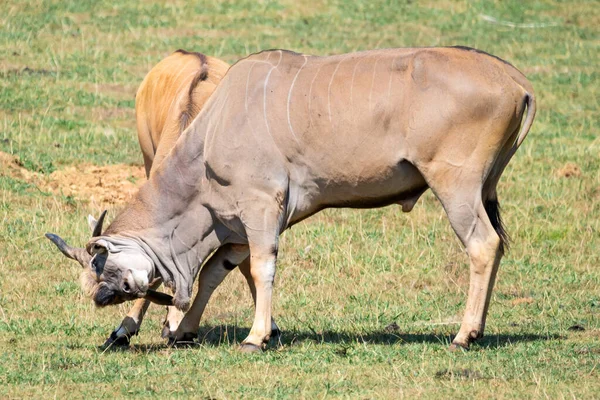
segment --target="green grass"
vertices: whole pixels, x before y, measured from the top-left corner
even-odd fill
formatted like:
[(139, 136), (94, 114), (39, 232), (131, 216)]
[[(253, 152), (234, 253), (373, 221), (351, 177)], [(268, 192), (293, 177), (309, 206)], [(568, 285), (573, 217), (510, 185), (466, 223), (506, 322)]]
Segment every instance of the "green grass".
[[(78, 265), (66, 261), (43, 236), (44, 231), (58, 232), (75, 244), (84, 244), (89, 234), (84, 218), (88, 213), (99, 214), (89, 203), (47, 194), (26, 181), (0, 173), (0, 398), (94, 397), (293, 398), (445, 398), (451, 396), (490, 398), (597, 398), (600, 388), (600, 195), (599, 87), (600, 11), (598, 1), (341, 1), (213, 1), (126, 2), (56, 0), (0, 3), (0, 151), (18, 156), (25, 168), (45, 174), (76, 164), (142, 163), (136, 139), (133, 107), (135, 90), (150, 67), (177, 48), (200, 51), (231, 62), (259, 49), (284, 48), (320, 55), (383, 47), (451, 45), (460, 44), (479, 48), (506, 59), (526, 73), (536, 89), (539, 112), (532, 131), (503, 176), (498, 190), (505, 220), (514, 241), (511, 251), (503, 260), (488, 319), (487, 336), (468, 353), (449, 353), (447, 347), (463, 311), (468, 283), (467, 260), (438, 203), (429, 192), (408, 215), (394, 207), (369, 211), (327, 210), (283, 234), (273, 312), (284, 333), (264, 354), (239, 354), (236, 345), (251, 327), (252, 303), (240, 273), (235, 272), (215, 294), (201, 326), (202, 345), (191, 348), (168, 348), (159, 337), (163, 310), (153, 306), (130, 351), (104, 352), (97, 348), (121, 319), (129, 305), (99, 311), (81, 294), (77, 283)], [(482, 15), (517, 24), (537, 24), (536, 28), (513, 28), (483, 20)], [(582, 174), (565, 179), (558, 171), (568, 163), (576, 163)], [(578, 324), (585, 331), (568, 330)]]

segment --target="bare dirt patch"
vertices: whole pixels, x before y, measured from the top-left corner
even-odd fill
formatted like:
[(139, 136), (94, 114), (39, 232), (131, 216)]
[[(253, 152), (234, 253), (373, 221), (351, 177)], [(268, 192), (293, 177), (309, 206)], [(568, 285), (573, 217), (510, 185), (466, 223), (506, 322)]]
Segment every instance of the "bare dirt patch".
[(522, 298), (517, 298), (512, 300), (511, 303), (514, 307), (515, 306), (523, 304), (530, 304), (534, 303), (534, 299), (530, 297), (520, 297)]
[(125, 203), (137, 192), (138, 188), (145, 180), (145, 175), (143, 167), (120, 164), (107, 166), (81, 165), (74, 167), (68, 167), (64, 169), (55, 171), (49, 176), (45, 189), (81, 200), (87, 200), (94, 204), (118, 204)]
[(32, 172), (20, 166), (18, 158), (9, 154), (0, 152), (0, 175), (8, 176), (34, 184), (43, 191), (70, 196), (81, 201), (87, 201), (96, 205), (112, 205), (125, 203), (136, 193), (139, 187), (146, 180), (144, 168), (140, 166), (120, 164), (104, 166), (99, 166), (87, 164), (72, 166), (57, 170), (48, 175)]
[(555, 174), (558, 177), (563, 178), (580, 177), (582, 173), (580, 168), (577, 164), (573, 163), (566, 163), (563, 167), (557, 170)]
[(20, 163), (18, 158), (4, 152), (0, 152), (0, 176), (8, 176), (17, 179), (28, 181), (32, 179), (35, 174), (20, 166)]

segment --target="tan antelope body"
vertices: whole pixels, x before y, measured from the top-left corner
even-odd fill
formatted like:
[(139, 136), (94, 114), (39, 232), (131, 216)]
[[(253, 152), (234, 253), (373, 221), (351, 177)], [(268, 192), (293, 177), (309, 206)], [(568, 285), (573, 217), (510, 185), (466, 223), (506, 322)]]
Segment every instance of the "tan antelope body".
[(202, 108), (228, 70), (229, 65), (221, 60), (200, 53), (178, 50), (158, 63), (147, 75), (138, 89), (136, 96), (136, 118), (138, 137), (144, 159), (147, 175), (149, 178), (152, 166), (156, 167), (169, 152), (181, 134), (189, 125)]
[[(483, 334), (487, 310), (505, 238), (499, 215), (496, 187), (500, 175), (529, 130), (535, 114), (534, 92), (528, 80), (510, 64), (484, 53), (466, 48), (383, 49), (328, 57), (316, 57), (278, 50), (259, 53), (237, 62), (229, 71), (200, 113), (136, 197), (100, 237), (91, 239), (86, 248), (94, 257), (96, 274), (94, 298), (99, 305), (132, 295), (152, 297), (145, 284), (158, 276), (175, 289), (174, 305), (183, 310), (190, 306), (193, 282), (202, 263), (212, 251), (234, 266), (250, 254), (250, 272), (256, 288), (256, 314), (250, 334), (243, 342), (244, 349), (258, 349), (268, 340), (271, 330), (271, 301), (279, 234), (292, 225), (327, 207), (376, 207), (399, 203), (404, 211), (410, 211), (421, 194), (430, 187), (441, 202), (458, 237), (465, 246), (471, 262), (471, 277), (465, 316), (453, 345), (465, 347)], [(208, 288), (218, 282), (204, 267), (199, 276), (199, 292), (174, 336), (180, 338), (197, 327)], [(144, 279), (135, 279), (135, 289), (130, 291), (131, 277), (144, 275)], [(521, 130), (520, 124), (527, 107), (527, 116)]]

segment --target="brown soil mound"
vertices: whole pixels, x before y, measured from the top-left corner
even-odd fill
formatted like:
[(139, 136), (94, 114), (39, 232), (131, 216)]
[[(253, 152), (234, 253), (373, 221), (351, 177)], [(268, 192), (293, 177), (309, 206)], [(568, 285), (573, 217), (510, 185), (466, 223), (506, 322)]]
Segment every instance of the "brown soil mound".
[(28, 181), (30, 181), (36, 174), (20, 166), (19, 159), (11, 155), (0, 151), (0, 176), (9, 176), (13, 178)]
[(105, 166), (98, 166), (86, 164), (69, 167), (55, 171), (49, 175), (45, 175), (29, 171), (19, 165), (18, 158), (6, 153), (0, 152), (0, 175), (5, 175), (37, 185), (41, 190), (73, 197), (82, 201), (88, 201), (96, 205), (122, 204), (129, 200), (136, 192), (141, 184), (146, 180), (144, 168), (140, 166), (134, 166), (121, 164)]
[(564, 166), (556, 171), (555, 174), (558, 177), (567, 178), (576, 177), (580, 177), (582, 173), (580, 168), (577, 164), (573, 163), (566, 163)]
[(127, 202), (137, 191), (139, 186), (146, 180), (143, 167), (119, 164), (99, 167), (94, 165), (80, 165), (76, 167), (69, 167), (54, 172), (50, 175), (45, 188), (55, 193), (61, 193), (67, 196), (72, 196), (80, 200), (88, 200), (94, 204), (117, 204)]

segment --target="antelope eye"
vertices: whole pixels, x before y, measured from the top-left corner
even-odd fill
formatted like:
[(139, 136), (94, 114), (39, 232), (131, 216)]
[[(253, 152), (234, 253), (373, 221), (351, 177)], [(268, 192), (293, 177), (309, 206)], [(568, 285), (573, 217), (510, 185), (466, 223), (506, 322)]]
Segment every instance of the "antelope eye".
[(131, 289), (130, 285), (126, 282), (125, 283), (124, 281), (122, 289), (124, 291), (122, 292), (129, 293)]

